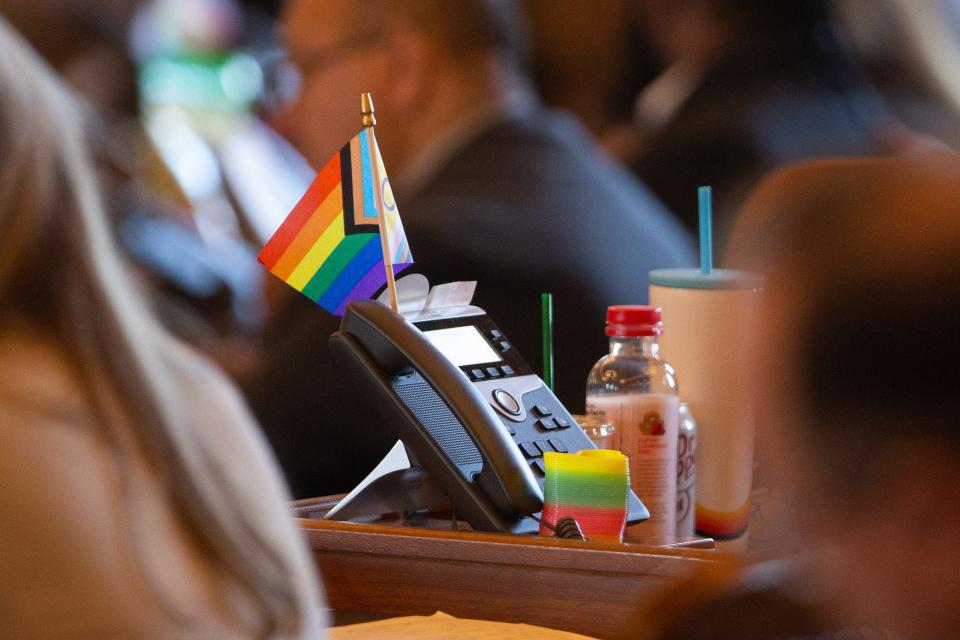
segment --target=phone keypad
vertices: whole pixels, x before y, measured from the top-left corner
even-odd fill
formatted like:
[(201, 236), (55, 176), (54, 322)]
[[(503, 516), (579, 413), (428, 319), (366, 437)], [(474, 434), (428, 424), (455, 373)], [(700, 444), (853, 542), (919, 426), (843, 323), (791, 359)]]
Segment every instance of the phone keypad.
[(499, 366), (490, 366), (482, 368), (464, 369), (469, 378), (474, 381), (482, 381), (490, 379), (505, 377), (513, 377), (516, 373), (515, 369), (509, 365), (504, 364)]
[(552, 415), (551, 410), (547, 406), (542, 404), (538, 404), (533, 407), (535, 414), (541, 417), (548, 417)]
[(544, 431), (549, 431), (556, 430), (557, 426), (553, 418), (543, 418), (538, 420), (537, 420), (536, 424), (538, 428)]
[(532, 442), (522, 442), (517, 444), (526, 457), (531, 458), (535, 458), (541, 455), (540, 449)]
[(549, 391), (544, 389), (525, 394), (523, 398), (527, 411), (528, 419), (518, 423), (507, 420), (502, 420), (539, 481), (542, 485), (545, 474), (544, 454), (549, 452), (564, 453), (576, 452), (588, 448), (593, 448), (593, 444), (581, 430), (572, 428), (572, 422), (561, 407), (555, 407), (556, 398), (544, 397)]

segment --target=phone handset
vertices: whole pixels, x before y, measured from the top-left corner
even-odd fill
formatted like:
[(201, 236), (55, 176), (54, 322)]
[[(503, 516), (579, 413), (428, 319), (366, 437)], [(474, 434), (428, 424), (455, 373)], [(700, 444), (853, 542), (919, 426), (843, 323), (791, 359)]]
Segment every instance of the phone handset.
[[(543, 494), (531, 470), (495, 412), (459, 369), (428, 341), (419, 330), (390, 309), (375, 301), (355, 301), (348, 305), (339, 331), (331, 337), (331, 348), (336, 356), (347, 365), (351, 358), (369, 359), (383, 375), (380, 388), (388, 386), (390, 378), (415, 370), (429, 385), (464, 428), (482, 457), (482, 467), (476, 482), (482, 492), (499, 512), (508, 517), (517, 518), (541, 511), (543, 504)], [(382, 407), (386, 413), (403, 413), (409, 430), (404, 441), (432, 474), (437, 472), (429, 467), (441, 466), (443, 474), (458, 473), (449, 458), (407, 407), (395, 399), (388, 407)], [(383, 394), (371, 389), (374, 401), (384, 401)], [(363, 348), (364, 354), (355, 354), (356, 344)], [(458, 478), (460, 485), (453, 490), (462, 489), (463, 478)], [(436, 478), (442, 484), (451, 477)]]

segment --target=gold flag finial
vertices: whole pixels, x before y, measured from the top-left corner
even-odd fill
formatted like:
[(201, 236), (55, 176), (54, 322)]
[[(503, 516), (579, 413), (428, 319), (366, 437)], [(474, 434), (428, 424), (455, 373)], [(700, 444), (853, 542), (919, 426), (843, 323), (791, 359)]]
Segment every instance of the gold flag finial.
[(361, 122), (363, 127), (371, 127), (376, 125), (376, 120), (372, 98), (370, 92), (365, 92), (361, 94), (361, 114), (362, 118)]

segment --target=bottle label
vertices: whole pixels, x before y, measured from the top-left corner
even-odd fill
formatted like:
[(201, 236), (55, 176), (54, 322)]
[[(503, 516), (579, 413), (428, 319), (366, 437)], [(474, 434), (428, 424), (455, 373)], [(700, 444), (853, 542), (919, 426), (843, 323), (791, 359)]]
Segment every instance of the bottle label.
[(587, 413), (600, 416), (614, 423), (620, 434), (621, 449), (630, 459), (631, 486), (650, 511), (650, 519), (638, 526), (641, 534), (648, 537), (674, 537), (676, 533), (677, 484), (678, 398), (671, 394), (603, 394), (587, 396)]

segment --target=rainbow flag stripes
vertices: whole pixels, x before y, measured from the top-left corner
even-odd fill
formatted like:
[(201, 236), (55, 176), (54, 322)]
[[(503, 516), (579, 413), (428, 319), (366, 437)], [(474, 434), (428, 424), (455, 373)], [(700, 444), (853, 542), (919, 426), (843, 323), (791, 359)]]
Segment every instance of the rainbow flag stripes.
[[(544, 453), (546, 471), (542, 519), (553, 526), (560, 518), (571, 516), (577, 520), (585, 536), (591, 540), (622, 542), (628, 514), (629, 476), (627, 457), (618, 451), (590, 449), (574, 454)], [(544, 535), (553, 535), (547, 527), (541, 526), (540, 533)]]
[(260, 253), (258, 259), (269, 271), (332, 313), (342, 316), (347, 302), (371, 297), (386, 284), (385, 251), (395, 275), (409, 266), (413, 261), (373, 131), (364, 129), (324, 166), (306, 192)]

